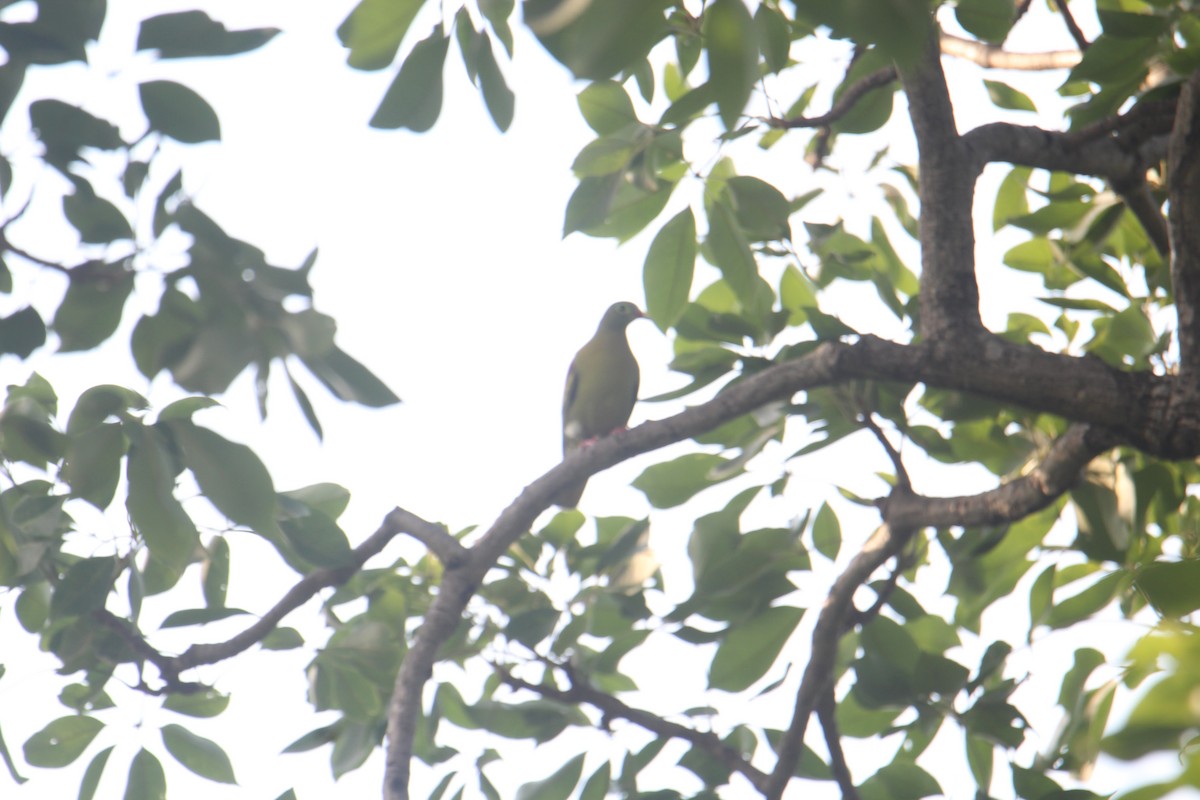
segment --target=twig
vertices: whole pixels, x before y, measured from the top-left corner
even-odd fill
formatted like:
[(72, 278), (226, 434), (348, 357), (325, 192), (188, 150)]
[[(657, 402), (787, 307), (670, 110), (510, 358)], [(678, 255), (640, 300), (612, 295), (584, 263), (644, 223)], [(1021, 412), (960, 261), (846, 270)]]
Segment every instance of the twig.
[(897, 76), (895, 68), (890, 66), (879, 69), (865, 76), (848, 87), (825, 114), (814, 117), (781, 118), (772, 116), (762, 120), (771, 127), (784, 129), (825, 127), (835, 122), (851, 110), (864, 95), (873, 90), (883, 87), (895, 80)]
[(1086, 51), (1090, 45), (1069, 9), (1067, 0), (1053, 0), (1054, 4), (1062, 16), (1069, 33), (1081, 51)]
[(566, 691), (550, 685), (531, 683), (517, 677), (500, 664), (494, 666), (502, 682), (514, 689), (523, 689), (564, 704), (576, 705), (585, 703), (592, 706), (602, 713), (604, 727), (612, 719), (624, 719), (664, 738), (677, 738), (687, 742), (716, 760), (730, 770), (743, 775), (757, 788), (763, 788), (768, 775), (751, 765), (744, 755), (712, 733), (697, 730), (669, 721), (642, 709), (633, 708), (615, 697), (595, 689), (568, 664), (549, 662), (551, 666), (560, 670), (568, 678), (569, 686)]
[(859, 800), (859, 796), (848, 767), (841, 745), (841, 739), (836, 720), (836, 706), (833, 688), (829, 686), (817, 707), (818, 720), (822, 727), (826, 744), (830, 755), (832, 773), (842, 793), (843, 800)]
[(904, 465), (900, 454), (889, 441), (873, 418), (872, 414), (864, 413), (859, 416), (862, 424), (871, 431), (892, 462), (896, 474), (897, 488), (909, 493), (912, 489), (910, 477)]
[(1077, 50), (1063, 50), (1026, 53), (1008, 51), (998, 46), (961, 37), (946, 33), (941, 33), (939, 40), (941, 51), (946, 54), (969, 61), (981, 67), (999, 69), (1031, 71), (1038, 71), (1060, 69), (1069, 69), (1078, 64), (1083, 54)]

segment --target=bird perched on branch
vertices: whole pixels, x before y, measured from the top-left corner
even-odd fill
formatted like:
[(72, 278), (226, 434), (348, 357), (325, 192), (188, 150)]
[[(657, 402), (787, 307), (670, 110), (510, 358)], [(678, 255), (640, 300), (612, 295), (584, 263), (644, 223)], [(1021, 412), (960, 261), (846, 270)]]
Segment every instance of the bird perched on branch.
[[(635, 403), (639, 384), (639, 368), (626, 339), (626, 329), (630, 322), (644, 316), (634, 304), (627, 302), (616, 302), (607, 309), (594, 336), (578, 351), (569, 368), (563, 400), (563, 447), (565, 456), (625, 427)], [(563, 490), (555, 499), (555, 503), (564, 508), (573, 508), (579, 503), (587, 481), (582, 481)]]

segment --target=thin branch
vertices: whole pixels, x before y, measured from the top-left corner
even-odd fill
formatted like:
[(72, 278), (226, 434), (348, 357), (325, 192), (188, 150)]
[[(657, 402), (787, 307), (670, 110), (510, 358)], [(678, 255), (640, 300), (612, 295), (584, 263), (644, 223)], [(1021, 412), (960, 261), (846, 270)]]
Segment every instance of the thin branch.
[(784, 129), (825, 127), (838, 120), (855, 107), (859, 100), (869, 92), (887, 85), (897, 79), (896, 68), (888, 66), (872, 72), (849, 86), (838, 98), (826, 113), (815, 117), (799, 117), (791, 118), (769, 117), (762, 120), (771, 127)]
[(1131, 185), (1121, 182), (1113, 181), (1113, 187), (1125, 203), (1127, 207), (1141, 225), (1160, 256), (1169, 257), (1170, 251), (1170, 239), (1167, 223), (1162, 212), (1160, 204), (1153, 198), (1148, 182), (1143, 177)]
[(398, 525), (402, 531), (426, 546), (442, 563), (445, 568), (453, 569), (461, 565), (469, 556), (469, 551), (459, 541), (449, 534), (444, 525), (429, 522), (397, 506), (389, 516), (394, 525)]
[(44, 259), (34, 255), (14, 245), (0, 232), (0, 250), (10, 252), (34, 264), (69, 275), (76, 268), (66, 266), (62, 264)]
[(836, 706), (833, 688), (829, 687), (821, 699), (817, 709), (818, 720), (822, 727), (826, 744), (830, 754), (832, 773), (842, 793), (843, 800), (859, 800), (859, 796), (847, 764), (841, 745), (841, 738), (836, 719)]
[(885, 504), (885, 518), (893, 525), (929, 527), (999, 525), (1021, 519), (1048, 506), (1077, 483), (1081, 471), (1093, 458), (1119, 444), (1110, 432), (1087, 425), (1075, 424), (1056, 440), (1044, 458), (1026, 474), (995, 489), (975, 495), (939, 498), (900, 493), (888, 498)]
[[(187, 669), (228, 659), (259, 642), (278, 625), (287, 614), (304, 604), (322, 589), (342, 584), (361, 569), (367, 560), (381, 552), (392, 539), (403, 533), (412, 533), (410, 526), (415, 530), (429, 528), (431, 524), (400, 508), (396, 508), (386, 516), (380, 527), (369, 537), (351, 551), (351, 556), (343, 566), (316, 570), (304, 576), (269, 610), (254, 623), (225, 642), (194, 644), (173, 661), (176, 674)], [(420, 539), (422, 534), (413, 533), (414, 537)]]
[(1086, 51), (1090, 45), (1069, 9), (1067, 0), (1053, 0), (1054, 4), (1063, 18), (1069, 33), (1081, 51)]
[(710, 732), (700, 731), (669, 721), (642, 709), (633, 708), (620, 700), (593, 687), (567, 664), (551, 663), (567, 677), (570, 686), (565, 690), (549, 685), (531, 683), (514, 676), (502, 666), (495, 666), (502, 682), (514, 689), (523, 689), (558, 702), (571, 705), (588, 704), (601, 711), (606, 729), (610, 720), (625, 719), (663, 738), (676, 738), (687, 742), (717, 761), (731, 771), (743, 775), (757, 788), (764, 787), (767, 774), (752, 766), (743, 754)]
[(941, 499), (917, 496), (897, 490), (882, 504), (884, 521), (832, 586), (813, 632), (810, 660), (798, 689), (792, 721), (777, 750), (779, 759), (763, 794), (769, 800), (779, 800), (798, 764), (808, 721), (824, 694), (831, 690), (832, 670), (841, 636), (848, 630), (848, 622), (854, 614), (853, 594), (881, 564), (899, 554), (919, 529), (949, 525), (967, 525), (1016, 521), (1050, 504), (1075, 484), (1087, 463), (1113, 445), (1111, 435), (1077, 424), (1056, 441), (1045, 458), (1027, 475), (1000, 488), (969, 497)]
[(1014, 52), (1005, 50), (999, 46), (960, 37), (943, 32), (940, 36), (940, 49), (944, 54), (963, 59), (985, 68), (1032, 71), (1039, 71), (1071, 68), (1078, 64), (1083, 54), (1077, 50), (1062, 50), (1031, 53)]
[(854, 593), (878, 567), (899, 552), (916, 531), (912, 530), (894, 530), (885, 524), (880, 526), (833, 584), (813, 630), (810, 658), (797, 693), (792, 720), (777, 749), (778, 759), (763, 792), (765, 800), (780, 800), (798, 764), (803, 751), (803, 742), (808, 723), (821, 697), (831, 688), (832, 672), (838, 650), (837, 643), (846, 630), (845, 620), (852, 614)]
[(887, 438), (870, 413), (863, 413), (860, 418), (864, 426), (870, 430), (885, 451), (892, 463), (896, 474), (897, 485), (902, 491), (911, 492), (912, 488), (910, 477), (904, 465), (900, 454)]

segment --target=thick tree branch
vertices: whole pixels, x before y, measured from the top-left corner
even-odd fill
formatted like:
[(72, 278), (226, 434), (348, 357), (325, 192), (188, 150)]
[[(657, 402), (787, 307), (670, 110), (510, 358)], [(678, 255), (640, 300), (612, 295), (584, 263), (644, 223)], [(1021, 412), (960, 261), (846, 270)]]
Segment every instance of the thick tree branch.
[(919, 153), (921, 224), (919, 229), (922, 258), (920, 301), (920, 332), (928, 341), (983, 329), (979, 313), (979, 297), (975, 274), (972, 204), (976, 176), (957, 130), (936, 40), (931, 30), (923, 55), (912, 64), (902, 66), (899, 71), (908, 101), (910, 115)]
[(1199, 393), (1196, 388), (1200, 375), (1200, 69), (1183, 84), (1168, 153), (1167, 180), (1170, 195), (1169, 212), (1171, 254), (1171, 271), (1177, 316), (1180, 357), (1180, 385), (1193, 399)]
[(1001, 47), (944, 33), (940, 37), (940, 48), (944, 54), (970, 61), (981, 67), (988, 68), (1033, 71), (1061, 69), (1069, 69), (1078, 64), (1083, 54), (1077, 50), (1066, 50), (1026, 53), (1006, 51)]
[[(489, 569), (532, 524), (562, 488), (634, 456), (689, 438), (773, 401), (789, 399), (797, 392), (853, 379), (867, 378), (926, 383), (931, 386), (968, 391), (1110, 429), (1114, 442), (1130, 443), (1160, 457), (1192, 457), (1198, 453), (1181, 449), (1177, 421), (1166, 418), (1172, 378), (1118, 371), (1095, 359), (1056, 355), (980, 332), (940, 341), (905, 346), (866, 335), (854, 344), (826, 343), (801, 358), (763, 370), (729, 387), (713, 399), (674, 416), (607, 437), (575, 453), (527, 486), (470, 549), (465, 559), (446, 569), (442, 584), (402, 664), (389, 708), (385, 798), (406, 800), (414, 735), (424, 686), (441, 645), (460, 622), (463, 611)], [(904, 544), (912, 529), (894, 533), (886, 524), (838, 582), (825, 610), (835, 615), (819, 624), (814, 640), (813, 676), (825, 676), (816, 644), (842, 631), (853, 590)], [(823, 678), (812, 677), (798, 701), (798, 709), (811, 712)], [(886, 512), (907, 525), (903, 504), (893, 497)], [(963, 514), (964, 502), (948, 499)]]
[(497, 670), (503, 683), (515, 689), (524, 689), (558, 702), (571, 705), (589, 704), (603, 714), (603, 725), (606, 729), (612, 719), (625, 719), (663, 738), (677, 738), (687, 742), (717, 761), (731, 771), (743, 775), (757, 788), (765, 786), (767, 774), (752, 766), (743, 754), (712, 733), (697, 730), (669, 721), (642, 709), (633, 708), (615, 697), (597, 690), (566, 664), (552, 664), (567, 677), (570, 685), (565, 691), (549, 685), (530, 683), (512, 675), (507, 669), (497, 666)]
[(1137, 182), (1144, 179), (1146, 165), (1160, 159), (1165, 153), (1165, 135), (1170, 131), (1172, 116), (1155, 105), (1139, 113), (1108, 120), (1078, 132), (1066, 133), (1007, 123), (990, 123), (971, 130), (963, 136), (964, 145), (971, 155), (974, 171), (993, 161), (1107, 178), (1113, 181)]

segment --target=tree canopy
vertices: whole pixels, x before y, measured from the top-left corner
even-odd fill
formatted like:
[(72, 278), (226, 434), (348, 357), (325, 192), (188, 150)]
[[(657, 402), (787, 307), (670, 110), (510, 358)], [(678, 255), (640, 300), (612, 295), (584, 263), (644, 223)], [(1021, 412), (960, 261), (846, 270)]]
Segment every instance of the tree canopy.
[[(84, 800), (122, 771), (125, 798), (162, 797), (187, 785), (172, 763), (215, 783), (234, 783), (239, 761), (195, 722), (234, 712), (214, 665), (243, 663), (255, 649), (297, 650), (317, 722), (287, 752), (326, 752), (339, 776), (384, 753), (383, 798), (416, 795), (414, 769), (431, 778), (432, 798), (785, 798), (812, 791), (868, 800), (974, 795), (980, 798), (1155, 798), (1199, 784), (1200, 640), (1190, 618), (1200, 606), (1200, 505), (1194, 492), (1200, 427), (1200, 12), (1169, 0), (958, 0), (764, 0), (470, 1), (458, 7), (404, 0), (359, 0), (336, 31), (352, 70), (392, 72), (368, 124), (382, 130), (432, 131), (442, 113), (447, 72), (462, 68), (499, 131), (521, 113), (513, 60), (536, 43), (579, 82), (578, 110), (594, 137), (580, 145), (561, 232), (644, 246), (644, 309), (670, 341), (682, 388), (642, 401), (677, 411), (598, 441), (527, 484), (508, 506), (460, 532), (414, 514), (404, 494), (372, 533), (339, 525), (354, 487), (327, 482), (279, 492), (261, 454), (205, 424), (203, 412), (249, 372), (263, 418), (280, 374), (312, 436), (324, 435), (312, 390), (374, 409), (398, 402), (391, 388), (337, 341), (335, 319), (316, 310), (310, 277), (318, 256), (280, 266), (185, 191), (188, 145), (221, 140), (222, 122), (210, 100), (178, 80), (111, 77), (141, 116), (138, 131), (74, 98), (29, 96), (32, 75), (87, 61), (111, 11), (106, 0), (33, 0), (0, 7), (0, 117), (37, 144), (0, 153), (0, 362), (11, 376), (0, 415), (0, 569), (4, 613), (17, 618), (3, 652), (36, 645), (60, 662), (61, 704), (30, 739), (0, 746), (12, 782), (43, 768), (77, 770)], [(247, 58), (278, 36), (276, 28), (232, 29), (202, 9), (146, 15), (128, 41), (149, 60)], [(673, 446), (632, 480), (651, 510), (640, 518), (549, 509), (561, 490), (614, 465)], [(105, 361), (124, 338), (143, 390), (106, 382), (68, 398), (24, 364), (36, 354)], [(888, 464), (871, 496), (830, 484), (829, 500), (811, 503), (790, 478), (805, 459), (828, 457), (871, 473), (864, 441)], [(228, 606), (233, 563), (256, 536), (291, 587), (253, 610)], [(159, 730), (161, 745), (124, 752), (113, 712), (148, 699), (179, 717)], [(648, 546), (657, 527), (685, 518), (687, 540), (673, 548), (691, 580), (667, 585)], [(1023, 683), (1052, 682), (1059, 729), (1033, 730)], [(542, 747), (519, 788), (492, 780), (516, 739)], [(700, 675), (708, 687), (687, 698), (647, 698), (638, 688), (672, 673)], [(1098, 785), (1095, 766), (1166, 755), (1171, 767)], [(1066, 670), (1020, 659), (1020, 651), (1043, 641), (1077, 642)], [(327, 634), (307, 642), (293, 621), (317, 600)], [(1101, 619), (1120, 628), (1110, 642), (1078, 642), (1071, 634)], [(97, 514), (122, 521), (118, 536), (96, 536)], [(57, 222), (64, 236), (37, 238), (33, 219)], [(1048, 128), (1025, 121), (1044, 108), (1062, 109)], [(170, 629), (192, 629), (191, 646), (174, 651)], [(252, 618), (228, 638), (209, 624)], [(401, 537), (421, 543), (420, 556), (396, 555)], [(828, 204), (841, 183), (862, 187)]]

